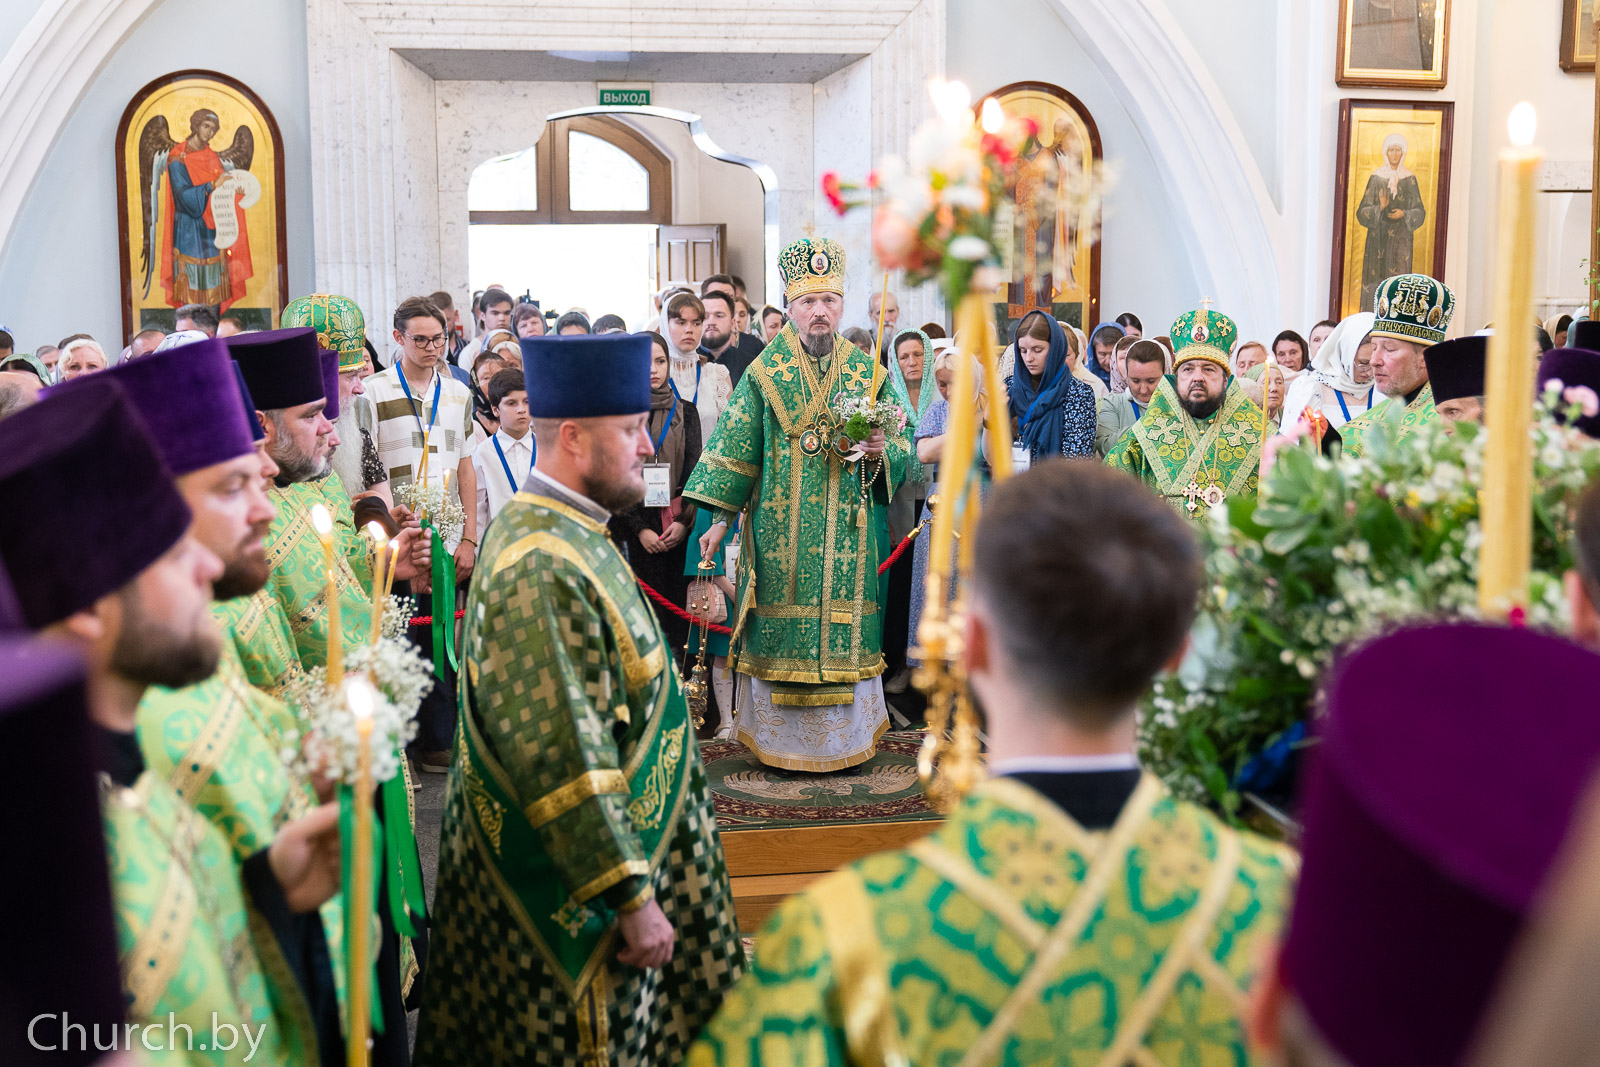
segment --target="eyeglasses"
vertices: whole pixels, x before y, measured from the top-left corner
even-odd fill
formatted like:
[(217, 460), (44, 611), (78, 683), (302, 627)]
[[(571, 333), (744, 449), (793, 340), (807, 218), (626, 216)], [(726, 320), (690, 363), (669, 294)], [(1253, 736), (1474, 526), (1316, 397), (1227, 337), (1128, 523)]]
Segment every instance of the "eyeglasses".
[(446, 336), (442, 334), (429, 337), (425, 337), (414, 335), (407, 335), (410, 342), (419, 349), (434, 349), (443, 348), (447, 341)]

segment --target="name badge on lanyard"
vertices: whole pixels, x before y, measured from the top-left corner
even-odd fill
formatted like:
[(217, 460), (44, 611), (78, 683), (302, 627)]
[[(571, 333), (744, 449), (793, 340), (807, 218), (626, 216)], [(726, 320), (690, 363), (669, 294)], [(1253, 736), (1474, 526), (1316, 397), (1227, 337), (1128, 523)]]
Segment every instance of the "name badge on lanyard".
[(644, 506), (649, 507), (668, 507), (671, 502), (671, 469), (669, 464), (661, 463), (644, 464), (643, 470), (645, 489)]
[(1029, 470), (1031, 466), (1031, 452), (1029, 447), (1026, 443), (1014, 442), (1012, 446), (1012, 467), (1014, 473), (1020, 473)]

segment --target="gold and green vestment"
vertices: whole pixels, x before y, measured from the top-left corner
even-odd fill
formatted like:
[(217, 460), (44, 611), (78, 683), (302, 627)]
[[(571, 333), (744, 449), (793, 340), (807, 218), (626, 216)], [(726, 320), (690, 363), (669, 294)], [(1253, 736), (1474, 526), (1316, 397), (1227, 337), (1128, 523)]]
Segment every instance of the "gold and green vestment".
[(1406, 404), (1403, 397), (1389, 397), (1339, 429), (1344, 454), (1360, 457), (1365, 449), (1364, 437), (1374, 426), (1391, 418), (1394, 407), (1402, 406), (1405, 413), (1401, 416), (1398, 432), (1403, 437), (1421, 425), (1438, 419), (1431, 384), (1426, 384), (1412, 402)]
[(251, 907), (241, 885), (239, 864), (221, 831), (182, 801), (161, 778), (147, 770), (126, 788), (103, 779), (102, 805), (128, 1021), (161, 1029), (157, 1042), (167, 1041), (169, 1020), (189, 1026), (193, 1036), (190, 1049), (158, 1053), (156, 1063), (237, 1065), (250, 1048), (243, 1040), (231, 1051), (210, 1047), (214, 1012), (218, 1022), (265, 1032), (251, 1065), (295, 1065), (316, 1063), (315, 1033), (308, 1006), (267, 922)]
[[(419, 1025), (415, 1061), (419, 1066), (516, 1064), (660, 1064), (677, 1062), (744, 966), (727, 876), (696, 741), (662, 632), (598, 514), (581, 500), (541, 489), (516, 494), (489, 528), (468, 601), (456, 759), (449, 778), (431, 940), (430, 978)], [(617, 962), (617, 913), (655, 899), (676, 932), (673, 960), (664, 969), (644, 971)]]
[[(825, 364), (806, 354), (794, 329), (787, 325), (742, 376), (683, 494), (701, 504), (730, 513), (747, 509), (733, 617), (732, 665), (737, 671), (773, 684), (773, 703), (807, 707), (851, 702), (854, 684), (882, 675), (883, 588), (877, 575), (887, 505), (909, 469), (911, 449), (905, 433), (889, 435), (880, 468), (871, 475), (868, 509), (861, 511), (860, 461), (846, 462), (849, 440), (838, 441), (840, 424), (831, 409), (839, 394), (867, 395), (873, 376), (873, 358), (840, 337)], [(884, 402), (897, 399), (888, 374), (883, 373), (877, 397)]]
[(369, 545), (361, 546), (359, 535), (340, 533), (342, 524), (354, 530), (347, 497), (342, 513), (336, 509), (336, 502), (318, 482), (304, 482), (269, 489), (269, 496), (278, 510), (265, 541), (272, 572), (269, 585), (289, 621), (299, 659), (304, 667), (326, 666), (328, 646), (327, 565), (321, 540), (312, 522), (311, 507), (320, 503), (329, 509), (335, 524), (334, 557), (344, 649), (349, 649), (368, 642), (371, 617), (371, 585), (363, 586), (355, 569), (361, 560), (368, 559), (366, 574), (370, 575)]
[(230, 643), (249, 684), (280, 700), (287, 684), (301, 668), (293, 630), (271, 582), (253, 595), (214, 603), (212, 610), (225, 642)]
[(1109, 831), (1087, 831), (1041, 794), (1005, 777), (984, 782), (934, 834), (903, 851), (880, 853), (833, 874), (786, 903), (758, 936), (751, 965), (687, 1059), (690, 1065), (780, 1065), (955, 1064), (1233, 1067), (1254, 1062), (1244, 1024), (1248, 992), (1287, 913), (1296, 858), (1289, 850), (1232, 830), (1196, 806), (1175, 801), (1153, 776), (1146, 775)]
[[(218, 669), (207, 681), (179, 689), (150, 687), (137, 709), (137, 734), (148, 772), (163, 778), (175, 794), (223, 833), (239, 863), (270, 844), (283, 824), (304, 815), (320, 803), (309, 777), (294, 769), (291, 759), (302, 725), (291, 708), (249, 683), (229, 635), (225, 633)], [(342, 993), (345, 979), (342, 942), (343, 914), (337, 897), (320, 909), (336, 987)], [(213, 604), (213, 616), (225, 630), (221, 604)]]
[(1182, 407), (1171, 374), (1162, 379), (1144, 416), (1122, 435), (1106, 456), (1106, 464), (1134, 474), (1185, 513), (1198, 519), (1227, 497), (1256, 492), (1262, 445), (1262, 408), (1247, 397), (1231, 377), (1228, 381), (1221, 409), (1206, 420), (1197, 420)]

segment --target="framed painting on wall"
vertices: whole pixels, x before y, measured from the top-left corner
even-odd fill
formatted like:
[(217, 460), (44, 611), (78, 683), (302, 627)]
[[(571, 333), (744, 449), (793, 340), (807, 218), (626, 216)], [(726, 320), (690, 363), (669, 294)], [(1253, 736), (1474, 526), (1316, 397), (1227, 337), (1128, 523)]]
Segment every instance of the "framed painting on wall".
[(1336, 84), (1347, 87), (1381, 87), (1426, 89), (1440, 89), (1446, 85), (1448, 61), (1449, 0), (1340, 0)]
[(158, 78), (142, 88), (127, 105), (118, 127), (115, 145), (124, 339), (148, 328), (174, 329), (176, 309), (190, 303), (206, 304), (240, 319), (246, 329), (272, 329), (288, 298), (282, 139), (275, 121), (263, 101), (245, 85), (223, 74), (187, 69)]
[(995, 295), (995, 321), (1000, 339), (1008, 342), (1017, 322), (1035, 309), (1086, 330), (1098, 321), (1100, 276), (1099, 217), (1099, 181), (1102, 147), (1095, 121), (1080, 101), (1067, 91), (1051, 84), (1027, 82), (1007, 85), (991, 93), (1009, 115), (1032, 117), (1038, 124), (1039, 146), (1022, 161), (997, 219), (997, 246), (1005, 280)]
[(1376, 287), (1389, 276), (1414, 272), (1441, 278), (1444, 270), (1451, 161), (1453, 104), (1346, 99), (1341, 104), (1338, 138), (1330, 317), (1337, 319), (1371, 308)]
[(1596, 68), (1596, 34), (1594, 18), (1594, 0), (1564, 0), (1560, 49), (1560, 66), (1565, 71), (1575, 73), (1593, 73)]

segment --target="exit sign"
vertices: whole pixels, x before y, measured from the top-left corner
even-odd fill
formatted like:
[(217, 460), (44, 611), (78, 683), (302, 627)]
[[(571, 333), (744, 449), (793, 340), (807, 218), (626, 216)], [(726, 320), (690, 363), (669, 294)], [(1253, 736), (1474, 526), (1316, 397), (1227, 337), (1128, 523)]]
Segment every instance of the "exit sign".
[(651, 89), (614, 89), (602, 88), (599, 92), (599, 104), (603, 106), (651, 106)]

